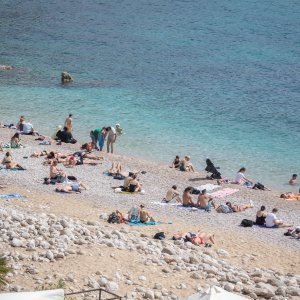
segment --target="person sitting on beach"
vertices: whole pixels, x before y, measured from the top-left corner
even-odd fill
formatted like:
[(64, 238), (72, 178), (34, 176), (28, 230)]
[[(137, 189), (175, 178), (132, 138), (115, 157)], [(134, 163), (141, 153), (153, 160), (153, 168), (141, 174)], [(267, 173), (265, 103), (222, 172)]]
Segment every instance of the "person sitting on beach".
[(249, 179), (245, 177), (244, 172), (245, 174), (246, 168), (244, 167), (242, 167), (238, 172), (235, 179), (235, 183), (239, 184), (240, 185), (245, 185), (250, 187), (254, 185), (252, 180)]
[(18, 132), (16, 132), (12, 137), (10, 142), (11, 148), (19, 148), (23, 147), (22, 143), (21, 142), (20, 136)]
[(190, 160), (190, 156), (185, 156), (184, 160), (182, 160), (180, 161), (179, 170), (182, 171), (191, 172), (195, 172), (193, 165), (189, 162)]
[(173, 240), (182, 240), (186, 242), (190, 242), (195, 245), (199, 246), (201, 245), (205, 245), (205, 247), (211, 247), (212, 244), (215, 244), (214, 236), (215, 235), (203, 232), (201, 232), (200, 230), (196, 233), (191, 232), (185, 233), (179, 232), (173, 235)]
[(217, 167), (215, 167), (213, 163), (212, 163), (210, 159), (207, 158), (206, 161), (206, 166), (205, 171), (209, 173), (213, 173), (209, 176), (207, 177), (210, 179), (218, 179), (218, 180), (222, 179), (221, 174), (217, 169), (219, 168)]
[(213, 197), (209, 197), (206, 192), (206, 189), (203, 189), (201, 193), (199, 194), (198, 199), (196, 206), (201, 209), (203, 209), (207, 211), (210, 211), (212, 206), (215, 210), (216, 208), (216, 207), (215, 203), (212, 198)]
[(57, 160), (53, 160), (53, 161), (50, 167), (50, 179), (58, 182), (62, 182), (66, 180), (66, 173), (62, 170), (58, 168), (57, 167)]
[(70, 130), (69, 132), (67, 127), (64, 127), (63, 130), (59, 130), (56, 135), (57, 139), (61, 141), (62, 142), (66, 143), (70, 143), (75, 144), (77, 142), (73, 137), (71, 132)]
[(240, 212), (244, 211), (249, 208), (253, 208), (253, 204), (251, 200), (250, 203), (245, 205), (239, 205), (231, 204), (231, 202), (226, 202), (226, 206), (227, 206), (234, 212)]
[(128, 192), (134, 193), (135, 192), (141, 192), (142, 190), (142, 186), (139, 181), (138, 182), (137, 175), (135, 174), (131, 177), (133, 178), (129, 181)]
[(20, 118), (16, 126), (16, 129), (21, 132), (23, 131), (23, 125), (25, 122), (25, 118), (22, 114), (22, 116), (20, 116)]
[(180, 159), (179, 155), (176, 155), (175, 159), (173, 161), (171, 166), (169, 167), (173, 168), (178, 169), (180, 165)]
[(267, 214), (265, 210), (266, 209), (265, 206), (261, 206), (260, 210), (256, 213), (256, 225), (264, 225), (265, 223), (265, 221)]
[(195, 203), (193, 202), (192, 193), (192, 189), (194, 188), (190, 187), (187, 187), (184, 191), (182, 198), (182, 203), (184, 207), (195, 207)]
[(177, 187), (178, 186), (174, 185), (167, 191), (166, 196), (167, 197), (163, 198), (163, 202), (169, 203), (170, 202), (174, 199), (178, 202), (180, 203), (182, 202), (179, 196), (179, 192), (177, 191)]
[(19, 164), (15, 162), (14, 161), (10, 152), (8, 150), (5, 155), (2, 161), (2, 163), (5, 167), (6, 169), (10, 169), (27, 170), (24, 168)]
[(298, 194), (296, 194), (291, 192), (287, 192), (282, 194), (281, 193), (280, 198), (287, 199), (291, 199), (300, 200), (300, 193)]
[(83, 183), (79, 182), (73, 182), (69, 184), (58, 184), (58, 185), (55, 190), (56, 192), (73, 193), (71, 192), (80, 193), (82, 189), (86, 190), (88, 189)]
[(21, 132), (22, 134), (27, 135), (31, 135), (35, 136), (35, 135), (39, 136), (39, 133), (38, 132), (34, 130), (33, 125), (29, 122), (24, 122), (23, 124), (23, 128)]
[(277, 218), (276, 214), (278, 211), (278, 209), (277, 208), (273, 208), (272, 212), (267, 214), (265, 221), (265, 226), (269, 228), (287, 227), (289, 227), (294, 226), (291, 224), (287, 224), (283, 223), (283, 221)]
[(293, 174), (290, 180), (289, 181), (290, 186), (291, 185), (295, 185), (297, 182), (297, 174)]
[(146, 207), (144, 205), (140, 205), (139, 212), (139, 218), (141, 223), (151, 222), (155, 222), (155, 221), (148, 211), (147, 212), (144, 208)]
[(177, 202), (182, 203), (181, 198), (179, 196), (179, 192), (177, 191), (177, 187), (178, 186), (174, 185), (167, 191), (166, 196), (167, 197), (163, 198), (163, 202), (164, 202), (168, 203), (171, 202), (174, 198)]

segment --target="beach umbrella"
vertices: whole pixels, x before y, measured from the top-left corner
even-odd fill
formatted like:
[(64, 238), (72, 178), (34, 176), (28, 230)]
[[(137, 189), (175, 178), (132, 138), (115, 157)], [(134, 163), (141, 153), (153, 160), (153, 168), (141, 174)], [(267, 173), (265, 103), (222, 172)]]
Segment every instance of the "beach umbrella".
[(236, 294), (228, 292), (221, 288), (216, 286), (210, 286), (205, 292), (201, 293), (194, 294), (188, 297), (187, 300), (246, 300), (249, 299)]

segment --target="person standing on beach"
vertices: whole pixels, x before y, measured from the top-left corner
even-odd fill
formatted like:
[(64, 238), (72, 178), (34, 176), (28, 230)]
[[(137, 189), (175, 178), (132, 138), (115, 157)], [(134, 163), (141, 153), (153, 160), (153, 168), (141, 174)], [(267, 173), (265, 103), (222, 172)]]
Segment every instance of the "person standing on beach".
[(113, 144), (115, 143), (116, 139), (116, 132), (114, 127), (107, 127), (106, 130), (108, 132), (107, 147), (107, 153), (111, 152), (112, 154), (113, 152)]
[(70, 115), (66, 118), (65, 122), (65, 126), (68, 130), (68, 132), (72, 132), (73, 128), (72, 118), (72, 114), (68, 114)]
[(103, 127), (100, 133), (99, 138), (99, 145), (100, 151), (102, 151), (104, 146), (105, 141), (107, 134), (107, 129), (104, 127)]
[(91, 140), (92, 138), (92, 143), (94, 144), (96, 149), (99, 150), (98, 145), (97, 146), (99, 139), (101, 130), (100, 128), (96, 128), (96, 129), (91, 131), (90, 134)]

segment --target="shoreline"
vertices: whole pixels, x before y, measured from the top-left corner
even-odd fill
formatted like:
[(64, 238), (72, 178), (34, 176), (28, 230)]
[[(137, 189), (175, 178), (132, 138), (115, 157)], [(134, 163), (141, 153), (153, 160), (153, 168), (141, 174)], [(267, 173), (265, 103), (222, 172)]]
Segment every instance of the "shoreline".
[[(29, 158), (30, 154), (35, 150), (76, 150), (76, 145), (61, 145), (41, 146), (30, 136), (21, 136), (26, 148), (13, 150), (13, 157), (26, 167), (26, 171), (2, 172), (0, 184), (9, 184), (1, 193), (19, 193), (28, 196), (24, 200), (20, 199), (8, 200), (0, 199), (2, 208), (11, 208), (19, 210), (25, 213), (47, 214), (87, 221), (99, 223), (106, 228), (117, 230), (124, 227), (131, 232), (138, 232), (151, 242), (154, 234), (160, 231), (164, 231), (167, 237), (166, 242), (177, 232), (197, 231), (199, 229), (215, 234), (216, 243), (212, 248), (213, 252), (222, 249), (228, 253), (227, 261), (233, 266), (251, 271), (256, 268), (267, 270), (273, 269), (277, 274), (291, 274), (292, 278), (297, 278), (300, 266), (300, 258), (299, 241), (283, 236), (285, 229), (245, 228), (238, 226), (243, 218), (253, 219), (260, 205), (265, 204), (269, 212), (274, 206), (279, 207), (279, 216), (286, 220), (288, 217), (297, 223), (299, 212), (299, 201), (289, 202), (279, 199), (279, 192), (274, 191), (270, 192), (249, 189), (235, 185), (223, 185), (216, 190), (228, 187), (236, 188), (240, 191), (217, 201), (224, 204), (229, 199), (232, 203), (243, 204), (252, 199), (255, 207), (244, 212), (231, 214), (219, 214), (214, 211), (210, 213), (180, 209), (170, 205), (162, 206), (152, 203), (159, 202), (164, 197), (167, 189), (173, 184), (177, 184), (180, 194), (187, 185), (199, 186), (213, 181), (204, 179), (206, 173), (185, 173), (176, 171), (168, 166), (127, 156), (103, 153), (104, 161), (100, 166), (91, 166), (85, 165), (72, 168), (63, 168), (69, 175), (73, 175), (88, 185), (90, 189), (79, 194), (62, 194), (54, 192), (55, 186), (42, 184), (43, 178), (49, 176), (49, 167), (41, 164), (44, 158)], [(132, 227), (125, 225), (111, 225), (98, 217), (104, 213), (109, 214), (117, 208), (124, 212), (141, 203), (160, 221), (167, 223), (171, 220), (172, 224), (161, 224), (156, 226), (138, 227)], [(138, 175), (145, 191), (145, 195), (125, 195), (114, 193), (110, 187), (120, 185), (119, 181), (103, 175), (103, 171), (107, 170), (114, 160), (121, 162), (125, 170), (144, 170), (148, 173)], [(32, 289), (34, 285), (18, 276), (17, 283)], [(11, 131), (4, 129), (0, 129), (1, 140), (7, 139), (11, 135)], [(53, 272), (59, 272), (57, 269), (59, 265), (66, 267), (69, 258), (60, 262), (53, 264)], [(162, 277), (158, 275), (170, 290), (178, 279), (177, 276), (167, 284)], [(181, 300), (186, 296), (188, 291), (174, 289)], [(127, 254), (118, 258), (120, 262), (129, 267), (125, 261)], [(90, 251), (92, 256), (97, 249), (93, 246)], [(122, 287), (121, 291), (127, 292), (130, 288)], [(202, 247), (199, 247), (199, 251), (209, 251)], [(85, 270), (80, 276), (86, 275), (89, 270)], [(89, 254), (89, 249), (85, 248), (84, 252)], [(84, 281), (78, 279), (82, 286)], [(78, 259), (86, 259), (81, 255)], [(131, 272), (135, 272), (132, 264)], [(203, 285), (210, 281), (204, 280)], [(143, 272), (139, 267), (137, 272)], [(27, 160), (22, 158), (28, 156)]]

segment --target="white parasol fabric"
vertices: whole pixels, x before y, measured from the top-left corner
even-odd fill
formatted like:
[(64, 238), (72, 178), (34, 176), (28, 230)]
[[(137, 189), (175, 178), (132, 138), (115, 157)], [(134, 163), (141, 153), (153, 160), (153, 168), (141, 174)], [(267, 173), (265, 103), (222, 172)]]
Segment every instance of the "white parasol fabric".
[(50, 290), (31, 292), (24, 292), (4, 293), (0, 293), (0, 300), (64, 300), (64, 290), (62, 289), (58, 289), (54, 290)]
[(187, 300), (247, 300), (249, 299), (236, 294), (228, 292), (221, 288), (216, 286), (211, 286), (211, 287), (207, 289), (204, 293), (200, 293), (194, 294), (188, 297)]

